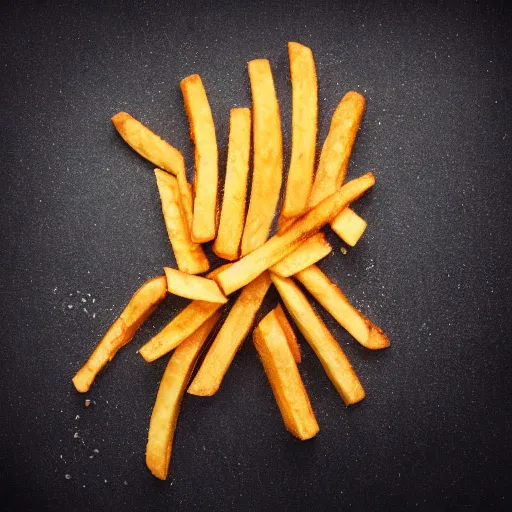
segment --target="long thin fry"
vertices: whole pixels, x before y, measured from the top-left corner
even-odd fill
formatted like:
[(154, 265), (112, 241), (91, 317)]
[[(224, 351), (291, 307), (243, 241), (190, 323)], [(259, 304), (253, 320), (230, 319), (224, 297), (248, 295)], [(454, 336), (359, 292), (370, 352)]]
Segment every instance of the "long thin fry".
[(376, 326), (361, 313), (353, 307), (345, 296), (337, 286), (329, 280), (327, 276), (316, 266), (312, 266), (300, 272), (295, 276), (330, 314), (336, 319), (338, 323), (348, 331), (359, 343), (367, 348), (375, 350), (385, 348), (390, 345), (389, 339), (381, 329)]
[(160, 384), (150, 421), (146, 454), (146, 464), (154, 476), (162, 480), (167, 478), (176, 424), (182, 399), (198, 358), (211, 331), (220, 318), (220, 313), (216, 313), (192, 334), (175, 350), (168, 363)]
[(242, 238), (241, 249), (242, 255), (246, 255), (262, 245), (267, 240), (279, 197), (282, 178), (282, 138), (279, 105), (277, 99), (269, 61), (265, 59), (249, 61), (248, 68), (251, 85), (253, 108), (253, 135), (254, 157), (252, 188), (246, 222)]
[(222, 327), (216, 337), (188, 390), (189, 393), (200, 396), (210, 396), (217, 392), (228, 369), (236, 353), (247, 336), (253, 324), (256, 315), (271, 284), (269, 273), (264, 272), (244, 288), (229, 313)]
[(320, 318), (312, 308), (304, 295), (293, 281), (289, 278), (283, 278), (271, 273), (271, 278), (286, 306), (303, 335), (317, 355), (329, 378), (347, 405), (358, 402), (365, 397), (365, 392), (358, 378), (341, 348)]
[(288, 42), (288, 48), (292, 89), (292, 142), (291, 161), (288, 174), (286, 192), (281, 214), (285, 218), (296, 217), (306, 212), (313, 179), (317, 129), (318, 105), (318, 92), (316, 71), (313, 55), (311, 49), (296, 42)]
[(271, 271), (283, 277), (289, 277), (317, 262), (329, 254), (333, 249), (326, 239), (324, 233), (320, 232), (305, 241), (295, 250), (270, 268)]
[(365, 103), (364, 97), (357, 92), (349, 91), (338, 105), (333, 115), (329, 132), (323, 146), (317, 171), (309, 200), (309, 207), (313, 207), (340, 188), (345, 178), (348, 162), (364, 111)]
[(75, 387), (79, 392), (88, 392), (96, 376), (114, 357), (118, 350), (129, 342), (142, 324), (151, 314), (166, 295), (167, 282), (165, 276), (159, 276), (148, 281), (137, 290), (121, 314), (108, 330), (87, 361), (72, 379)]
[(172, 268), (164, 267), (165, 274), (167, 279), (167, 286), (168, 292), (178, 296), (195, 300), (201, 300), (209, 302), (226, 303), (228, 299), (223, 295), (215, 281), (207, 278), (187, 274)]
[(340, 212), (331, 222), (330, 225), (334, 232), (346, 243), (350, 246), (354, 246), (360, 239), (367, 227), (367, 222), (351, 209), (347, 207)]
[(254, 331), (253, 338), (254, 344), (258, 352), (286, 427), (288, 431), (301, 440), (307, 440), (318, 434), (319, 428), (306, 391), (284, 333), (275, 312), (271, 311), (260, 323)]
[(285, 335), (290, 349), (292, 353), (294, 359), (297, 364), (301, 363), (302, 357), (300, 347), (297, 338), (293, 329), (280, 303), (274, 310), (274, 311), (283, 331)]
[(216, 240), (213, 245), (213, 251), (220, 257), (232, 261), (239, 257), (241, 239), (245, 221), (245, 208), (249, 170), (249, 163), (251, 132), (251, 113), (249, 108), (232, 108), (230, 114), (230, 126), (227, 163), (224, 194), (220, 219)]
[(264, 271), (292, 252), (302, 242), (317, 232), (346, 206), (360, 196), (375, 183), (375, 179), (373, 173), (368, 173), (347, 183), (334, 194), (330, 196), (292, 224), (288, 230), (281, 234), (276, 234), (262, 246), (233, 264), (227, 269), (219, 273), (215, 279), (224, 293), (228, 295), (247, 284)]
[(126, 112), (120, 112), (111, 118), (115, 128), (128, 145), (144, 158), (151, 162), (158, 167), (163, 169), (177, 177), (180, 193), (182, 197), (182, 204), (188, 223), (191, 224), (192, 220), (192, 193), (189, 182), (187, 182), (184, 161), (180, 151), (169, 144), (136, 119)]
[(155, 169), (155, 174), (161, 202), (162, 210), (167, 231), (179, 269), (189, 274), (197, 274), (205, 272), (209, 269), (209, 263), (201, 245), (192, 242), (191, 237), (190, 226), (186, 219), (183, 211), (181, 198), (178, 189), (178, 185), (175, 177), (159, 169)]
[(194, 186), (195, 192), (192, 228), (192, 239), (199, 243), (207, 242), (214, 239), (216, 234), (218, 183), (218, 154), (214, 122), (205, 90), (200, 75), (191, 75), (181, 81), (180, 85), (190, 126), (190, 134), (195, 146), (195, 175)]

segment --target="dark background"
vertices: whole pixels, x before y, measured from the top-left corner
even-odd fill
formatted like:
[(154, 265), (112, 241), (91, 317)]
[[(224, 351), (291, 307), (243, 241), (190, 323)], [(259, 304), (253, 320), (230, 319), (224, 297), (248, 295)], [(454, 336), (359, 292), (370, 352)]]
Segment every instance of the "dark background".
[[(238, 510), (435, 509), (456, 507), (501, 508), (512, 505), (511, 450), (512, 295), (511, 56), (510, 11), (501, 3), (393, 2), (253, 2), (116, 3), (3, 2), (0, 12), (1, 291), (0, 436), (1, 509), (16, 510), (149, 510)], [(287, 168), (289, 157), (291, 98), (286, 42), (293, 39), (313, 47), (320, 85), (319, 142), (323, 141), (336, 103), (348, 89), (359, 90), (367, 97), (367, 109), (350, 167), (350, 177), (374, 170), (378, 183), (355, 207), (370, 224), (361, 242), (344, 257), (335, 236), (329, 236), (336, 249), (321, 265), (361, 310), (390, 335), (391, 349), (370, 354), (319, 309), (350, 358), (368, 393), (364, 402), (347, 410), (303, 339), (304, 362), (299, 366), (322, 430), (314, 440), (300, 443), (286, 432), (253, 345), (247, 341), (234, 361), (220, 392), (209, 400), (186, 395), (178, 423), (169, 478), (164, 484), (151, 477), (144, 461), (148, 422), (166, 357), (149, 366), (135, 351), (187, 302), (171, 297), (97, 380), (88, 396), (96, 404), (86, 409), (70, 380), (137, 287), (174, 260), (164, 228), (152, 167), (129, 149), (113, 129), (109, 117), (125, 109), (183, 151), (192, 177), (193, 154), (178, 82), (190, 73), (201, 73), (212, 106), (221, 152), (221, 161), (225, 161), (229, 108), (251, 104), (245, 63), (252, 58), (270, 58), (282, 113)]]

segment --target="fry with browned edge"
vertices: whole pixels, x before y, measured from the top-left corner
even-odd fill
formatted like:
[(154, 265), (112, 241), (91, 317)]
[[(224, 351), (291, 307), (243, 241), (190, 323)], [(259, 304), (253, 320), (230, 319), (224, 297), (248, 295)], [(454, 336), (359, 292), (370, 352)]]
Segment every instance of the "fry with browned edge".
[(97, 374), (112, 360), (119, 349), (131, 341), (139, 327), (151, 314), (166, 295), (167, 285), (165, 276), (160, 276), (149, 280), (138, 289), (120, 315), (108, 330), (87, 361), (72, 379), (75, 387), (79, 392), (88, 392)]
[(218, 183), (218, 153), (214, 122), (204, 86), (199, 75), (191, 75), (180, 82), (186, 111), (190, 126), (190, 135), (195, 147), (195, 170), (194, 189), (195, 193), (192, 229), (192, 240), (198, 243), (207, 242), (214, 239), (216, 234)]
[(168, 292), (178, 296), (195, 300), (200, 300), (209, 302), (226, 303), (228, 299), (224, 295), (220, 290), (216, 282), (210, 279), (185, 273), (173, 268), (164, 267), (165, 274), (167, 279), (167, 286)]
[(290, 278), (283, 278), (271, 273), (271, 278), (287, 308), (299, 329), (316, 354), (334, 386), (343, 399), (346, 405), (353, 404), (362, 400), (365, 396), (364, 390), (350, 363), (339, 345), (298, 287)]
[(353, 307), (345, 296), (337, 286), (316, 266), (312, 266), (300, 272), (295, 276), (315, 298), (336, 320), (345, 329), (362, 345), (373, 350), (387, 348), (390, 344), (389, 339), (381, 329), (376, 326), (361, 313)]
[(150, 421), (146, 454), (146, 464), (154, 476), (162, 480), (167, 478), (176, 424), (182, 399), (197, 360), (208, 337), (220, 317), (219, 311), (209, 319), (185, 340), (173, 353), (167, 365), (160, 384)]
[(359, 197), (374, 184), (375, 180), (373, 173), (368, 173), (347, 183), (334, 194), (327, 198), (303, 216), (297, 219), (284, 233), (275, 235), (263, 245), (218, 274), (215, 279), (226, 296), (230, 294), (251, 281), (265, 270), (269, 268), (297, 248), (299, 244), (317, 232), (345, 207)]
[(213, 245), (213, 251), (220, 257), (232, 261), (239, 257), (240, 249), (240, 244), (245, 222), (245, 211), (248, 179), (249, 173), (249, 162), (251, 135), (251, 113), (249, 108), (232, 108), (230, 114), (230, 123), (227, 161), (224, 194), (217, 236)]
[(287, 430), (298, 439), (305, 440), (312, 438), (318, 433), (319, 428), (306, 391), (284, 333), (274, 311), (271, 311), (258, 325), (253, 334), (253, 340), (260, 357)]
[(191, 240), (191, 236), (190, 225), (187, 221), (182, 206), (182, 198), (179, 193), (176, 178), (168, 173), (159, 169), (155, 169), (155, 174), (160, 197), (163, 215), (169, 239), (173, 250), (177, 265), (180, 270), (189, 274), (197, 274), (205, 272), (209, 269), (209, 263), (201, 245), (196, 243)]
[(283, 160), (282, 155), (282, 138), (279, 108), (269, 61), (265, 59), (257, 59), (249, 62), (248, 67), (252, 95), (253, 129), (253, 144), (254, 150), (252, 186), (248, 211), (241, 244), (241, 254), (246, 255), (262, 245), (267, 239), (278, 202), (281, 185)]
[(210, 396), (217, 392), (227, 371), (238, 350), (249, 333), (257, 313), (271, 284), (269, 273), (264, 272), (245, 287), (231, 309), (219, 332), (208, 351), (197, 373), (188, 390), (189, 393), (200, 396)]
[(280, 303), (274, 310), (274, 311), (284, 333), (286, 337), (288, 344), (293, 356), (295, 361), (297, 364), (301, 362), (302, 358), (300, 347), (297, 338), (293, 329)]

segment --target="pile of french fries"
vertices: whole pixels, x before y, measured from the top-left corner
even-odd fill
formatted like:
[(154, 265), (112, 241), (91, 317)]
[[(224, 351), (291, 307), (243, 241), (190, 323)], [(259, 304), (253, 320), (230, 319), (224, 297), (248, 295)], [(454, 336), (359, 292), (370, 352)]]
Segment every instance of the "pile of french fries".
[[(72, 381), (79, 392), (87, 392), (99, 372), (132, 337), (168, 293), (191, 299), (191, 303), (138, 351), (148, 363), (173, 352), (161, 381), (149, 426), (146, 460), (148, 468), (159, 480), (167, 477), (175, 428), (183, 393), (210, 397), (218, 391), (236, 353), (252, 329), (257, 314), (271, 285), (275, 286), (286, 309), (279, 304), (253, 329), (253, 340), (288, 431), (301, 440), (311, 439), (320, 430), (297, 366), (301, 361), (301, 351), (289, 315), (319, 359), (327, 375), (347, 406), (362, 400), (366, 394), (348, 359), (296, 282), (300, 283), (362, 346), (374, 350), (390, 346), (387, 336), (351, 304), (339, 288), (315, 265), (333, 250), (321, 230), (328, 224), (349, 246), (354, 246), (365, 231), (366, 222), (348, 207), (376, 182), (372, 172), (343, 184), (352, 148), (363, 116), (365, 100), (359, 93), (350, 91), (339, 101), (315, 171), (318, 106), (318, 87), (312, 50), (296, 42), (288, 43), (293, 104), (291, 161), (276, 235), (269, 237), (281, 190), (283, 175), (283, 149), (279, 107), (269, 60), (251, 60), (248, 65), (253, 108), (233, 108), (230, 113), (229, 140), (223, 202), (218, 216), (219, 171), (217, 142), (213, 117), (200, 75), (189, 76), (180, 83), (195, 149), (195, 174), (193, 188), (187, 180), (184, 161), (180, 152), (124, 111), (111, 118), (119, 134), (136, 152), (156, 166), (155, 174), (164, 220), (178, 269), (164, 267), (164, 275), (148, 280), (134, 295)], [(201, 277), (211, 267), (201, 244), (213, 241), (214, 254), (229, 262)], [(222, 311), (235, 291), (240, 290), (222, 326), (218, 326)], [(246, 215), (252, 134), (252, 186)], [(202, 352), (206, 353), (194, 377), (192, 373)]]

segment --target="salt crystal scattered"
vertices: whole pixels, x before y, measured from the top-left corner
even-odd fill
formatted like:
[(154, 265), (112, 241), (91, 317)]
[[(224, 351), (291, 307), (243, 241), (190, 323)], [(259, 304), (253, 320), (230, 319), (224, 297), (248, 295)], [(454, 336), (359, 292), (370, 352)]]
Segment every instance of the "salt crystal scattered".
[(72, 309), (73, 307), (74, 306), (70, 304), (66, 307), (68, 307), (68, 309)]
[(98, 449), (94, 449), (93, 452), (97, 454), (99, 453), (99, 450)]
[(85, 303), (87, 301), (85, 300), (87, 299), (83, 298), (80, 300)]
[(92, 303), (95, 303), (95, 298), (93, 298), (92, 301)]
[(79, 436), (78, 432), (75, 432), (74, 437), (75, 438), (79, 438)]
[(71, 479), (71, 475), (70, 474), (66, 474), (65, 477), (67, 480)]
[(88, 314), (88, 311), (84, 306), (83, 311)]
[(95, 318), (96, 314), (97, 313), (93, 313), (92, 316), (92, 318)]
[(128, 485), (128, 482), (126, 481), (124, 481), (124, 485)]
[(77, 414), (75, 418), (75, 420), (79, 419), (81, 417)]

